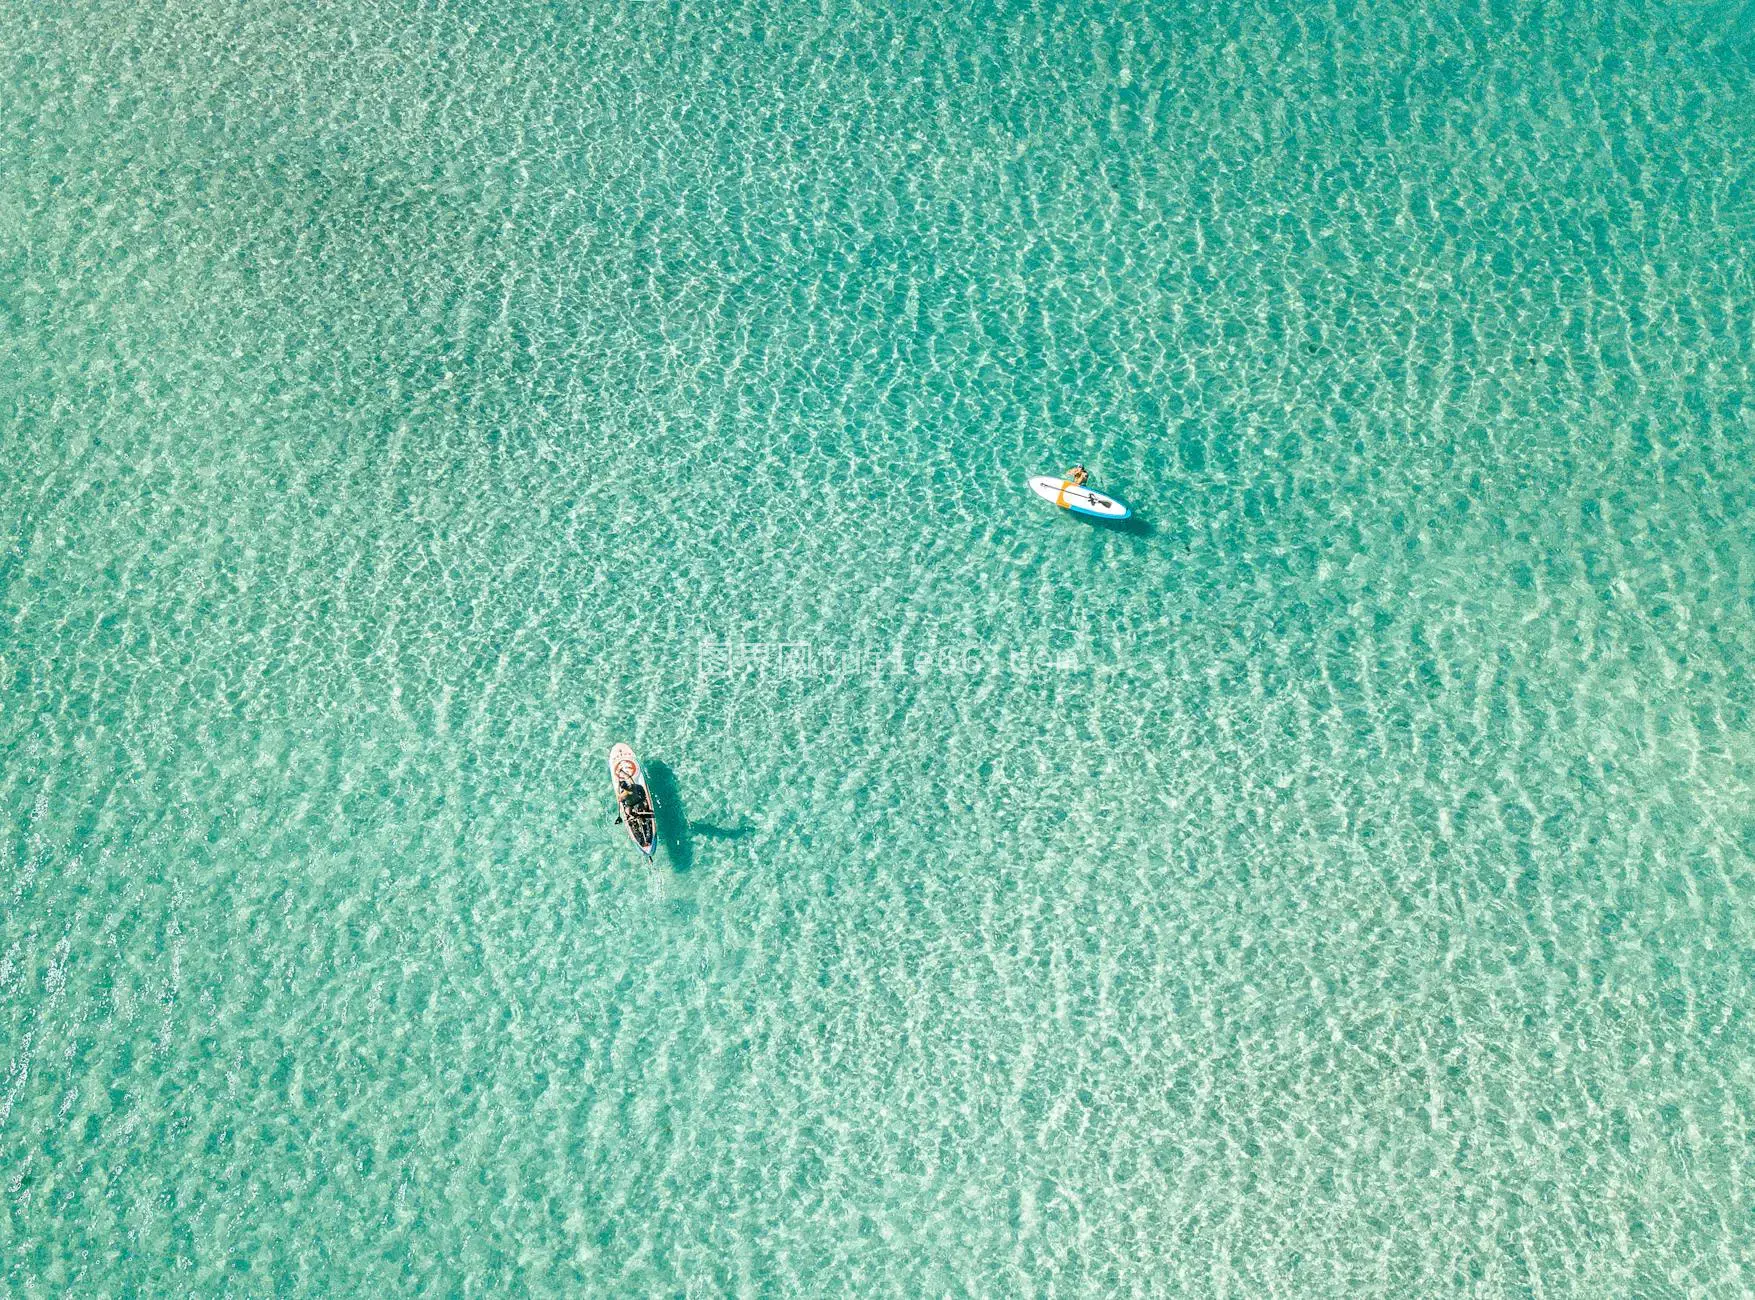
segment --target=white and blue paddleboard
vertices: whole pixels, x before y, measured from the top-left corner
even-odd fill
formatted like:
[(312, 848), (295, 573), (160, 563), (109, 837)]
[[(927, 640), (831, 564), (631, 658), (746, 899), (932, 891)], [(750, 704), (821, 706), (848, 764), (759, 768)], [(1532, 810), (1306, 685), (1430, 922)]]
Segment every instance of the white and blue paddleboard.
[(1074, 484), (1068, 479), (1049, 476), (1035, 476), (1028, 480), (1029, 487), (1038, 496), (1062, 508), (1077, 514), (1114, 521), (1125, 520), (1131, 516), (1130, 508), (1116, 499)]

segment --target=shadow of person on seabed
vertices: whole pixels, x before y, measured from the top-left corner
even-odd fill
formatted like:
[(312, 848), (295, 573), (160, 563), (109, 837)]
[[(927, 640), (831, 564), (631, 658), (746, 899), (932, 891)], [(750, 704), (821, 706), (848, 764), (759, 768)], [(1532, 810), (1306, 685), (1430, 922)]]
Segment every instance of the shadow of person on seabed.
[(755, 825), (741, 821), (735, 826), (721, 826), (706, 822), (690, 822), (673, 771), (663, 762), (649, 760), (645, 766), (647, 782), (656, 807), (658, 837), (674, 870), (682, 874), (692, 869), (694, 861), (693, 838), (698, 837), (714, 840), (739, 840), (754, 833)]

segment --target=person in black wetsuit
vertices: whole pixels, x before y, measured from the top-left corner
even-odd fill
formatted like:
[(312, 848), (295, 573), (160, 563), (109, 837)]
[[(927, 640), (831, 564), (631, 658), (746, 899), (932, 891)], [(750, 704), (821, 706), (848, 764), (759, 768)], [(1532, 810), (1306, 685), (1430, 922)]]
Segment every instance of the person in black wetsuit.
[(617, 796), (620, 807), (620, 818), (628, 827), (643, 839), (647, 834), (653, 811), (643, 788), (624, 780), (617, 779)]

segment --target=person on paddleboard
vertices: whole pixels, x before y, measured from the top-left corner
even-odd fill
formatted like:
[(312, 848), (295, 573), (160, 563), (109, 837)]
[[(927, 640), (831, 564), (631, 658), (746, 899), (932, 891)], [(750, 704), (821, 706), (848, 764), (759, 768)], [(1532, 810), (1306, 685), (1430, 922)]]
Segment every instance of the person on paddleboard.
[(650, 815), (650, 809), (646, 801), (643, 789), (631, 780), (635, 773), (631, 764), (624, 763), (617, 770), (617, 796), (622, 818), (630, 822)]
[(1088, 477), (1088, 471), (1081, 465), (1075, 465), (1067, 474), (1066, 478), (1073, 486), (1082, 487), (1086, 484)]

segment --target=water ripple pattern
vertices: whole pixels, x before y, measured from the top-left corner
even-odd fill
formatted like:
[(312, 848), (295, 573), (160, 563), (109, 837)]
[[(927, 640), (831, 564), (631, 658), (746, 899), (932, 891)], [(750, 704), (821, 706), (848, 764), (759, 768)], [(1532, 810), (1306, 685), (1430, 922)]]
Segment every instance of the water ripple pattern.
[[(0, 14), (0, 1282), (7, 1296), (728, 1295), (1732, 1297), (1755, 1291), (1755, 259), (1755, 9), (1733, 3), (871, 4), (36, 0)], [(621, 738), (648, 759), (665, 816), (651, 869), (613, 825), (603, 755)], [(1078, 461), (1137, 512), (1123, 528), (1076, 521), (1027, 495), (1023, 478)]]

